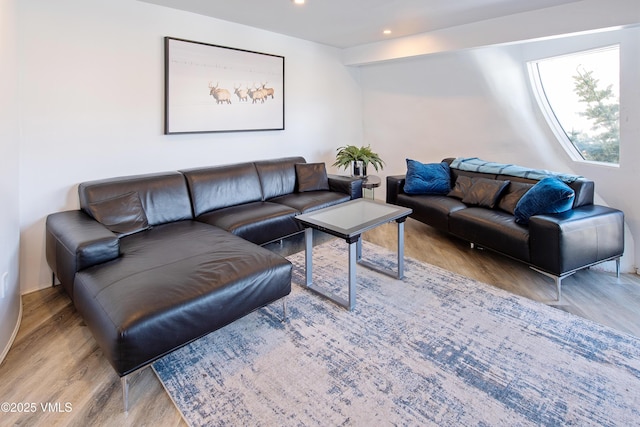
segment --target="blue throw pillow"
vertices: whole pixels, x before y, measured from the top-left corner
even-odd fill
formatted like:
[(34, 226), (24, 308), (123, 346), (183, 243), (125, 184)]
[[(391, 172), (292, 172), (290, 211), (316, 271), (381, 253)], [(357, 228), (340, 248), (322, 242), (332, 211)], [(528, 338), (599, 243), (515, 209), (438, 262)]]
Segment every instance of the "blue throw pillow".
[(528, 224), (530, 216), (542, 214), (560, 213), (572, 209), (575, 194), (574, 190), (557, 178), (548, 177), (541, 180), (528, 190), (517, 203), (514, 211), (515, 221), (521, 224)]
[(446, 195), (451, 189), (449, 164), (445, 162), (425, 164), (411, 159), (406, 159), (407, 165), (407, 170), (404, 188), (405, 194), (429, 194)]

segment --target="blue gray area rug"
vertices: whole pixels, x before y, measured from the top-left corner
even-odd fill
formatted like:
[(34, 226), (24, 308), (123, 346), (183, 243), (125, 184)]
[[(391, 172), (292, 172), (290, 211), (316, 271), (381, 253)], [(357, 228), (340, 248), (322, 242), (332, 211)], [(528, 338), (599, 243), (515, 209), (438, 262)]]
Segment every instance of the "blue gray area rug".
[[(401, 282), (359, 266), (356, 309), (348, 311), (303, 288), (304, 252), (288, 257), (294, 265), (293, 289), (288, 301), (289, 321), (281, 324), (282, 304), (276, 302), (157, 361), (152, 367), (190, 426), (526, 426), (530, 425), (627, 426), (640, 424), (640, 339), (415, 260), (406, 259), (406, 277)], [(336, 239), (314, 248), (314, 283), (346, 291), (347, 273), (347, 244)], [(393, 253), (365, 242), (363, 256), (386, 268), (396, 265)]]

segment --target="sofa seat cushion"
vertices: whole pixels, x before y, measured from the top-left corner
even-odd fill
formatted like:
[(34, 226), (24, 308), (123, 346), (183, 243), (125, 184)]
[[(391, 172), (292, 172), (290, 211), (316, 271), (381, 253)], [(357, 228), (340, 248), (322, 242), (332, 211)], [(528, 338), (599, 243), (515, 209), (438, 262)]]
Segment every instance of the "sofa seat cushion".
[(449, 231), (449, 215), (454, 212), (468, 207), (459, 200), (455, 198), (442, 195), (408, 195), (402, 193), (398, 194), (396, 204), (413, 209), (411, 217), (443, 231)]
[(290, 294), (291, 264), (284, 258), (216, 227), (193, 221), (182, 221), (157, 226), (149, 230), (122, 238), (120, 242), (122, 255), (118, 259), (83, 270), (75, 276), (74, 302), (104, 353), (121, 377), (178, 348), (247, 314), (255, 309)]
[(467, 209), (455, 211), (449, 216), (449, 227), (452, 233), (468, 241), (483, 247), (494, 250), (526, 262), (530, 261), (529, 248), (529, 229), (515, 222), (514, 216), (502, 211), (476, 207), (472, 207)]
[(282, 204), (267, 202), (253, 202), (216, 210), (199, 216), (196, 220), (209, 224), (214, 225), (252, 242), (261, 245), (301, 231), (301, 227), (295, 219), (295, 215), (299, 214), (298, 210)]
[(342, 203), (350, 200), (350, 196), (348, 194), (329, 191), (309, 191), (311, 192), (298, 193), (294, 193), (271, 199), (268, 201), (271, 202), (281, 204), (297, 210), (301, 213), (304, 213)]

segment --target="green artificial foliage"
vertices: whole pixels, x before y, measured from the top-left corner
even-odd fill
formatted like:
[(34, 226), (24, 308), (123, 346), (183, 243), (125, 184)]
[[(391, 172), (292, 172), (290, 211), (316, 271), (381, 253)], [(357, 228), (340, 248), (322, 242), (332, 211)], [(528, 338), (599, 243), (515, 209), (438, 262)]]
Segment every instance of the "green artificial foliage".
[(370, 146), (363, 146), (359, 147), (352, 145), (337, 148), (336, 161), (332, 166), (340, 167), (347, 169), (351, 166), (353, 161), (362, 161), (364, 165), (364, 170), (370, 164), (374, 167), (376, 171), (382, 170), (384, 166), (384, 162), (377, 153), (373, 152)]

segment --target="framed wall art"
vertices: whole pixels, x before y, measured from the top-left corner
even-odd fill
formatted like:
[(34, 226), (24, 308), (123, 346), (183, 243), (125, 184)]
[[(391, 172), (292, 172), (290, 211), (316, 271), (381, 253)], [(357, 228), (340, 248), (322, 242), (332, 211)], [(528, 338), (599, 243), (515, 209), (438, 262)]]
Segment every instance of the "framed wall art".
[(284, 130), (284, 57), (280, 56), (168, 37), (165, 38), (165, 134)]

